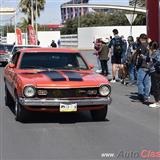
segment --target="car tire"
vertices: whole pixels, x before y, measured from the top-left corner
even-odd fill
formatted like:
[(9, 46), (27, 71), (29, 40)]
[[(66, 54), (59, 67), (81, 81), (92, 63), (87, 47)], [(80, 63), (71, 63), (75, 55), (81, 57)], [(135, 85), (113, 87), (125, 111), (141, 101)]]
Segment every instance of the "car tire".
[(28, 114), (26, 109), (19, 103), (18, 98), (16, 98), (15, 105), (15, 117), (16, 121), (25, 122), (26, 122), (27, 118), (28, 118)]
[(6, 86), (5, 84), (5, 105), (9, 107), (14, 105), (14, 101)]
[(95, 121), (105, 121), (106, 116), (108, 111), (108, 105), (106, 105), (103, 109), (97, 110), (93, 110), (89, 111), (91, 112), (92, 119)]

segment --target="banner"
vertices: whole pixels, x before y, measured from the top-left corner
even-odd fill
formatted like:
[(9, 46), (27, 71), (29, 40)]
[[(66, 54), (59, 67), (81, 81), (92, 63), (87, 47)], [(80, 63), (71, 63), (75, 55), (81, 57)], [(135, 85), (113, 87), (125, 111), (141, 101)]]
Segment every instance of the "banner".
[(23, 42), (22, 37), (22, 32), (20, 28), (16, 28), (16, 32), (17, 42), (18, 45), (22, 45)]
[(159, 19), (158, 21), (159, 17), (159, 2), (160, 0), (148, 0), (146, 1), (147, 13), (147, 34), (149, 38), (153, 40), (158, 41), (159, 37), (159, 25), (158, 23)]
[(28, 25), (28, 34), (29, 44), (32, 45), (36, 45), (37, 43), (36, 34), (34, 29), (32, 25)]

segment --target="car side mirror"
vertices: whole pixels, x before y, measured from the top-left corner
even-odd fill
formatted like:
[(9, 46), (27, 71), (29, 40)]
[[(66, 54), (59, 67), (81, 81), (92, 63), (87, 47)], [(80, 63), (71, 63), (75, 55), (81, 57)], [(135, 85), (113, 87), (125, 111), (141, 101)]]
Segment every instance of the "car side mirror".
[(93, 64), (89, 64), (89, 69), (93, 69), (94, 67), (94, 65)]
[(9, 64), (9, 68), (15, 68), (15, 64), (11, 63)]

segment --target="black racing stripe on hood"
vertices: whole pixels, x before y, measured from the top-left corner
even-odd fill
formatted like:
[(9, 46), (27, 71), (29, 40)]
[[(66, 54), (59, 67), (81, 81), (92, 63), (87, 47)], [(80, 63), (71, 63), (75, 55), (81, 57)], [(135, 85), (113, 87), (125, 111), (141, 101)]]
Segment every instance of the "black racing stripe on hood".
[(82, 76), (81, 77), (80, 73), (75, 72), (71, 71), (63, 71), (64, 74), (67, 75), (70, 81), (83, 81)]
[(39, 73), (44, 74), (47, 76), (53, 81), (66, 81), (66, 78), (59, 73), (60, 72), (52, 71), (43, 71)]

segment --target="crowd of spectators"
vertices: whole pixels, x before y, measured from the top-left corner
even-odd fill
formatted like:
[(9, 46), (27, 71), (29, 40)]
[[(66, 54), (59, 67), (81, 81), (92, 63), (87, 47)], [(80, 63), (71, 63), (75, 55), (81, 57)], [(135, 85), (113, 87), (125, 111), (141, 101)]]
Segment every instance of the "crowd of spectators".
[[(95, 54), (97, 58), (97, 62), (98, 66), (97, 72), (103, 75), (108, 77), (109, 73), (108, 66), (109, 61), (111, 58), (112, 70), (112, 78), (109, 82), (113, 83), (117, 82), (117, 77), (122, 84), (129, 85), (137, 85), (138, 98), (141, 102), (151, 107), (156, 108), (160, 108), (160, 51), (159, 47), (158, 42), (152, 40), (148, 38), (146, 34), (141, 34), (135, 41), (132, 36), (128, 36), (127, 41), (123, 36), (119, 36), (118, 30), (114, 28), (113, 33), (114, 37), (106, 38), (101, 38), (97, 39), (94, 43)], [(155, 97), (155, 102), (150, 102), (150, 96), (151, 94)]]

